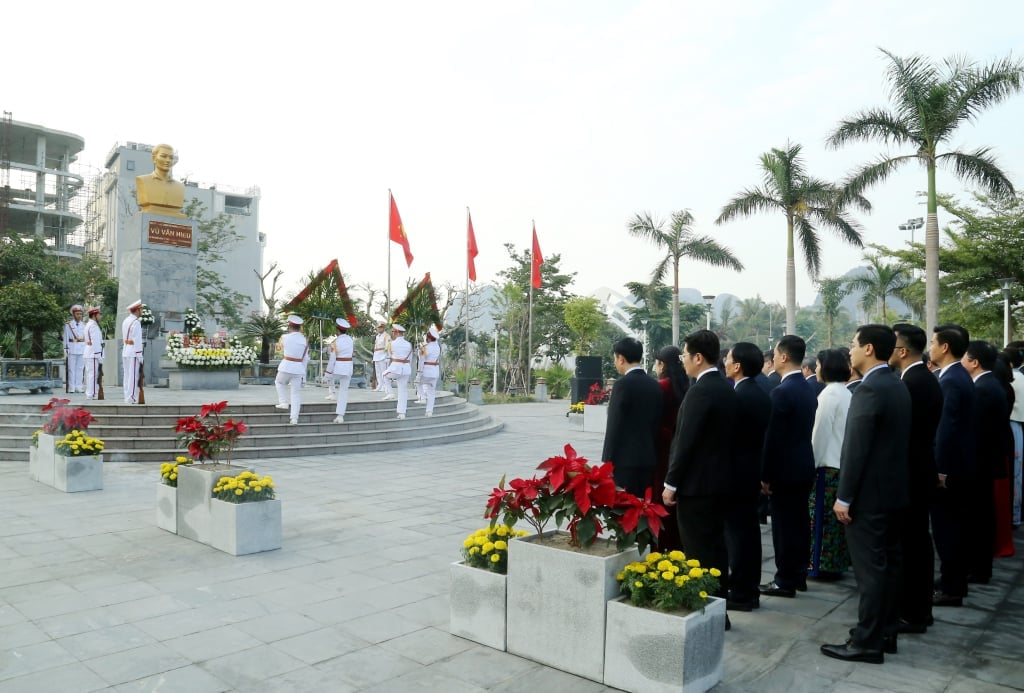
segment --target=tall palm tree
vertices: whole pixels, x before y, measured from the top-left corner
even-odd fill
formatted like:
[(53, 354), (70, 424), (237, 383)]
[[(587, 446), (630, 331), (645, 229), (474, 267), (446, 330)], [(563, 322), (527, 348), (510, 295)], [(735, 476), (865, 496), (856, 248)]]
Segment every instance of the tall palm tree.
[(841, 301), (852, 291), (847, 282), (840, 278), (822, 277), (817, 282), (821, 303), (821, 312), (825, 318), (827, 330), (827, 348), (832, 348), (834, 344), (834, 333), (835, 321), (841, 314), (842, 310)]
[(881, 311), (881, 322), (887, 322), (887, 297), (902, 298), (904, 290), (914, 282), (910, 269), (905, 266), (897, 263), (891, 264), (883, 261), (880, 254), (875, 254), (866, 254), (864, 258), (868, 264), (866, 271), (847, 281), (847, 286), (852, 290), (859, 290), (864, 292), (861, 301), (861, 305), (867, 312), (877, 305)]
[(740, 217), (747, 217), (759, 212), (782, 212), (786, 219), (787, 242), (786, 291), (786, 330), (788, 334), (796, 334), (796, 303), (794, 233), (798, 233), (808, 273), (812, 279), (817, 279), (820, 270), (821, 256), (817, 227), (825, 227), (836, 233), (842, 240), (859, 247), (863, 245), (859, 227), (846, 213), (845, 205), (852, 204), (864, 211), (870, 211), (870, 204), (859, 193), (844, 197), (836, 186), (823, 180), (811, 177), (805, 171), (800, 145), (787, 142), (786, 149), (774, 149), (762, 155), (760, 165), (763, 172), (763, 185), (741, 191), (739, 195), (725, 205), (715, 223), (722, 224)]
[(997, 164), (988, 147), (981, 147), (973, 151), (952, 150), (939, 154), (938, 149), (952, 138), (961, 123), (975, 120), (982, 111), (1021, 91), (1024, 74), (1024, 63), (1006, 58), (981, 67), (963, 57), (950, 57), (940, 66), (920, 56), (904, 59), (881, 49), (890, 62), (887, 73), (893, 110), (881, 108), (862, 111), (843, 121), (827, 139), (827, 145), (836, 148), (850, 142), (861, 140), (908, 146), (912, 152), (898, 157), (885, 154), (853, 173), (846, 184), (851, 194), (859, 194), (872, 185), (885, 179), (898, 167), (914, 160), (927, 171), (927, 219), (925, 248), (926, 322), (929, 335), (938, 321), (939, 287), (939, 230), (937, 218), (936, 169), (940, 162), (949, 165), (960, 179), (978, 184), (991, 195), (1013, 193), (1013, 186)]
[(679, 345), (679, 271), (681, 260), (687, 258), (715, 266), (730, 268), (739, 271), (743, 270), (743, 266), (730, 249), (720, 244), (712, 236), (696, 234), (693, 230), (694, 218), (689, 209), (672, 213), (670, 226), (666, 230), (664, 221), (655, 219), (649, 212), (637, 213), (627, 226), (630, 235), (648, 240), (655, 244), (665, 255), (652, 272), (651, 284), (661, 283), (670, 266), (673, 275), (672, 314), (672, 343)]

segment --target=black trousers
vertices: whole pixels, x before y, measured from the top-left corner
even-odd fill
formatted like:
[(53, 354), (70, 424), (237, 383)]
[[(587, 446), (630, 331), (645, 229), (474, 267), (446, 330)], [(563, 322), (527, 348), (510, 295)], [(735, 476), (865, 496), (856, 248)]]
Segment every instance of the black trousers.
[(912, 501), (912, 505), (905, 510), (899, 533), (901, 551), (903, 556), (903, 570), (897, 610), (900, 617), (912, 624), (926, 625), (932, 618), (932, 596), (934, 581), (934, 552), (929, 524), (929, 506), (926, 501)]
[(718, 568), (722, 573), (719, 591), (713, 596), (726, 597), (729, 593), (728, 566), (729, 560), (725, 537), (725, 513), (726, 499), (722, 496), (677, 496), (677, 518), (683, 550), (687, 557), (697, 559), (703, 568)]
[[(622, 487), (625, 491), (642, 498), (648, 488), (652, 487), (654, 480), (654, 467), (617, 467), (613, 467), (613, 479), (618, 487)], [(657, 500), (661, 493), (661, 489), (652, 489), (652, 499)]]
[(762, 553), (761, 548), (761, 533), (759, 519), (759, 500), (762, 496), (758, 491), (750, 494), (729, 496), (726, 500), (725, 516), (724, 521), (726, 545), (728, 554), (730, 598), (740, 601), (752, 601), (759, 598), (758, 586), (760, 582)]
[(968, 514), (967, 542), (968, 558), (968, 575), (976, 579), (987, 580), (991, 578), (993, 559), (995, 548), (996, 520), (994, 482), (989, 478), (977, 478), (972, 484), (970, 490), (970, 508)]
[(852, 522), (845, 526), (847, 542), (859, 593), (858, 622), (851, 634), (854, 645), (875, 650), (882, 649), (884, 637), (896, 633), (896, 606), (899, 587), (902, 577), (902, 557), (900, 549), (900, 512), (870, 513), (851, 508)]
[(796, 589), (806, 584), (806, 576), (810, 558), (810, 535), (808, 521), (808, 502), (812, 481), (804, 483), (792, 484), (773, 484), (771, 488), (772, 528), (772, 537), (775, 554), (776, 573), (774, 580), (779, 587), (786, 589)]
[(970, 499), (972, 481), (953, 480), (952, 484), (944, 488), (937, 488), (931, 514), (935, 548), (940, 560), (940, 589), (948, 595), (964, 597), (967, 593), (968, 555), (967, 547)]

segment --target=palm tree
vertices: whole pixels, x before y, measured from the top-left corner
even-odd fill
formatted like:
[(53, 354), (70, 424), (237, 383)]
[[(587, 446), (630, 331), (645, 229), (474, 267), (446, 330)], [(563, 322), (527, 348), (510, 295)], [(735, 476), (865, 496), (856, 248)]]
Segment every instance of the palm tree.
[(861, 194), (867, 187), (884, 180), (899, 166), (912, 161), (921, 163), (927, 172), (927, 219), (925, 248), (926, 322), (929, 335), (938, 321), (939, 287), (939, 230), (937, 218), (936, 167), (940, 161), (949, 165), (961, 180), (977, 183), (991, 195), (1013, 194), (1013, 187), (986, 146), (969, 152), (954, 150), (938, 154), (939, 147), (950, 140), (961, 123), (974, 120), (983, 110), (1000, 102), (1021, 90), (1024, 64), (1007, 58), (980, 67), (964, 57), (947, 58), (941, 67), (919, 55), (904, 59), (882, 49), (890, 63), (887, 73), (893, 110), (878, 108), (860, 112), (842, 122), (826, 141), (828, 145), (835, 148), (858, 140), (907, 145), (912, 152), (898, 157), (884, 154), (851, 175), (845, 184), (850, 194)]
[(666, 254), (652, 272), (651, 284), (660, 283), (671, 265), (673, 279), (672, 308), (672, 344), (679, 344), (679, 273), (680, 263), (683, 258), (688, 258), (714, 266), (730, 268), (739, 271), (743, 270), (743, 266), (730, 249), (720, 244), (710, 236), (696, 234), (693, 230), (694, 219), (689, 209), (672, 213), (670, 227), (666, 229), (663, 221), (654, 219), (649, 212), (637, 213), (626, 228), (632, 236), (649, 240)]
[(722, 224), (740, 217), (748, 217), (758, 212), (781, 211), (786, 219), (787, 231), (786, 302), (786, 330), (788, 334), (796, 334), (796, 308), (794, 232), (798, 233), (807, 269), (812, 279), (816, 279), (820, 270), (820, 244), (817, 227), (825, 227), (836, 233), (842, 240), (859, 247), (863, 245), (858, 225), (847, 215), (844, 208), (850, 203), (865, 211), (870, 211), (870, 204), (860, 194), (843, 196), (837, 186), (807, 175), (800, 153), (802, 145), (787, 142), (786, 149), (773, 149), (760, 157), (764, 184), (743, 191), (723, 208), (715, 223)]
[(859, 290), (864, 292), (860, 305), (868, 312), (875, 305), (879, 305), (881, 312), (881, 322), (887, 322), (887, 306), (886, 299), (891, 296), (901, 298), (905, 289), (913, 283), (913, 278), (908, 268), (900, 264), (891, 264), (883, 262), (880, 254), (865, 254), (864, 259), (869, 263), (865, 272), (847, 281), (848, 288), (852, 290)]
[(835, 321), (842, 313), (841, 301), (852, 291), (847, 282), (840, 278), (822, 277), (817, 281), (821, 303), (821, 312), (825, 318), (827, 329), (827, 348), (831, 348), (835, 345), (833, 340)]

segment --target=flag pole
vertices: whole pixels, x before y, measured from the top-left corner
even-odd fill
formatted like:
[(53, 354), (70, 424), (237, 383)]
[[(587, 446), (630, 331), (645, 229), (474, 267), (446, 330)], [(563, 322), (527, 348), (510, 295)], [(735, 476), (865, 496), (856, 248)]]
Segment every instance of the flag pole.
[(391, 244), (390, 232), (392, 199), (393, 199), (390, 187), (388, 191), (389, 200), (388, 205), (388, 223), (387, 246), (387, 283), (386, 300), (384, 322), (390, 322), (390, 315), (391, 307), (390, 303), (391, 281)]
[[(533, 246), (531, 240), (531, 273), (529, 285), (529, 296), (528, 339), (528, 351), (526, 361), (526, 378), (524, 391), (528, 392), (530, 383), (531, 366), (532, 358), (532, 334), (533, 312), (533, 267), (536, 260), (533, 256)], [(535, 220), (531, 220), (534, 232), (535, 238)]]
[(465, 341), (464, 348), (465, 370), (465, 395), (468, 401), (468, 396), (470, 384), (470, 364), (469, 351), (470, 347), (469, 332), (470, 296), (469, 262), (473, 259), (470, 258), (469, 233), (471, 222), (470, 208), (467, 205), (467, 243), (466, 250), (467, 254), (466, 271), (466, 288), (464, 304), (466, 314), (464, 326), (464, 335)]

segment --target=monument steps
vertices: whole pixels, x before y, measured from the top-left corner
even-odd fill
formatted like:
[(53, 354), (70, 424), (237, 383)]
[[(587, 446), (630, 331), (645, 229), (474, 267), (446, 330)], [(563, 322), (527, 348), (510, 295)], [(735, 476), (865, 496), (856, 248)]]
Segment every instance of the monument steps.
[[(446, 392), (438, 394), (432, 418), (424, 417), (424, 405), (409, 403), (406, 420), (396, 420), (394, 401), (371, 401), (349, 402), (344, 424), (334, 424), (335, 401), (304, 402), (298, 425), (288, 424), (288, 411), (276, 409), (272, 404), (231, 404), (222, 416), (244, 420), (249, 429), (241, 438), (233, 454), (235, 460), (404, 449), (468, 440), (493, 434), (501, 430), (503, 425), (459, 397)], [(176, 445), (174, 427), (177, 419), (197, 414), (200, 405), (175, 405), (131, 406), (117, 403), (95, 402), (88, 406), (96, 418), (88, 433), (105, 441), (105, 462), (163, 462), (185, 453)], [(47, 418), (41, 411), (27, 412), (25, 406), (3, 403), (0, 407), (0, 461), (27, 461), (30, 436)]]

